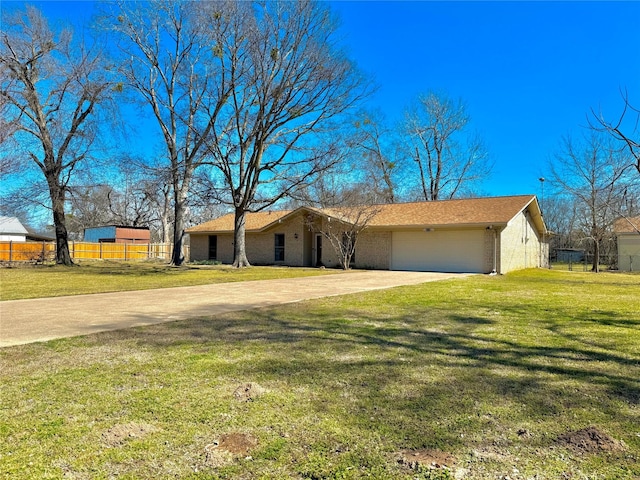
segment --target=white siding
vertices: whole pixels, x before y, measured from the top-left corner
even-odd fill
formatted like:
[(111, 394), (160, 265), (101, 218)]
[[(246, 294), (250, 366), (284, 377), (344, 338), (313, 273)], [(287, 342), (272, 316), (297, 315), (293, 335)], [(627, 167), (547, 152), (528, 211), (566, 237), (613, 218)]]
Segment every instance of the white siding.
[(634, 233), (630, 234), (618, 234), (618, 269), (621, 271), (640, 271), (640, 234)]
[(534, 268), (547, 266), (546, 258), (548, 256), (546, 244), (542, 242), (542, 238), (533, 225), (526, 211), (518, 214), (512, 219), (500, 234), (499, 265), (498, 273), (504, 274), (516, 270), (528, 268)]

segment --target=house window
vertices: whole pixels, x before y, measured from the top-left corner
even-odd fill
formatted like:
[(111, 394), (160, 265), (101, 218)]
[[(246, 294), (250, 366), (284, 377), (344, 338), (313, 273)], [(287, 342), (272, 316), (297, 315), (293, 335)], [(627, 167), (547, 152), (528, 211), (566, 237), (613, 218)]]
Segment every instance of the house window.
[(217, 260), (217, 237), (216, 235), (212, 235), (207, 238), (209, 238), (208, 253), (208, 259), (211, 260)]
[(275, 234), (275, 262), (284, 262), (285, 258), (285, 234)]

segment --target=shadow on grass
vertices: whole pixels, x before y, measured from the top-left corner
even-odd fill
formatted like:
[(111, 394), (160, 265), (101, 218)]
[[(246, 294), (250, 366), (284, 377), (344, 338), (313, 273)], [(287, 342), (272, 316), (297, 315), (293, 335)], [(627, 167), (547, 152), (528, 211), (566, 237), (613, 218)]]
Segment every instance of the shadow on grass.
[[(463, 372), (468, 386), (458, 384), (456, 388), (475, 388), (518, 399), (528, 398), (530, 402), (549, 393), (555, 383), (570, 381), (603, 388), (612, 396), (635, 405), (640, 405), (640, 360), (592, 345), (574, 335), (569, 335), (557, 329), (557, 333), (564, 336), (563, 346), (534, 345), (531, 338), (502, 338), (479, 332), (477, 327), (492, 325), (494, 320), (478, 317), (451, 315), (444, 319), (446, 326), (434, 327), (429, 320), (429, 311), (417, 312), (410, 320), (402, 315), (382, 318), (364, 315), (360, 311), (321, 312), (305, 311), (303, 318), (291, 307), (287, 309), (265, 309), (234, 313), (212, 318), (201, 318), (145, 328), (133, 334), (139, 343), (156, 346), (203, 344), (248, 350), (253, 342), (276, 353), (275, 358), (250, 367), (254, 373), (285, 375), (292, 373), (291, 369), (316, 372), (325, 371), (331, 377), (354, 365), (339, 360), (341, 355), (367, 355), (368, 360), (357, 368), (398, 367), (406, 368), (408, 363), (397, 358), (406, 355), (411, 359), (412, 368), (431, 368), (456, 369), (456, 376)], [(621, 322), (611, 311), (609, 317), (597, 320), (605, 324), (617, 325)], [(553, 394), (562, 397), (566, 394), (558, 391)], [(547, 400), (539, 399), (545, 406)]]

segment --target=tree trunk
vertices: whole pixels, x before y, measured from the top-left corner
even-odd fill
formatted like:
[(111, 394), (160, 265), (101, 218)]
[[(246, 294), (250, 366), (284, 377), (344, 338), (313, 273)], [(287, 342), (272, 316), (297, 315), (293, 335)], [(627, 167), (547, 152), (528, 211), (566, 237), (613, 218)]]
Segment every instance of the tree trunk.
[(162, 238), (162, 243), (166, 244), (171, 243), (171, 232), (170, 209), (170, 202), (171, 196), (166, 190), (163, 194), (163, 202), (161, 212)]
[(49, 187), (52, 206), (53, 216), (56, 238), (56, 263), (69, 266), (73, 264), (70, 253), (68, 242), (68, 234), (66, 226), (66, 220), (64, 210), (65, 197), (64, 190), (56, 184), (50, 183)]
[(594, 256), (592, 266), (592, 272), (597, 273), (599, 273), (599, 265), (600, 247), (600, 243), (599, 239), (595, 236), (594, 237)]
[(175, 198), (174, 213), (173, 251), (172, 252), (171, 265), (180, 266), (184, 262), (183, 247), (185, 224), (185, 210), (186, 199), (184, 195), (176, 191), (174, 198)]
[(245, 239), (245, 221), (246, 211), (241, 207), (236, 207), (235, 211), (234, 240), (234, 256), (233, 267), (240, 268), (251, 266), (246, 256)]

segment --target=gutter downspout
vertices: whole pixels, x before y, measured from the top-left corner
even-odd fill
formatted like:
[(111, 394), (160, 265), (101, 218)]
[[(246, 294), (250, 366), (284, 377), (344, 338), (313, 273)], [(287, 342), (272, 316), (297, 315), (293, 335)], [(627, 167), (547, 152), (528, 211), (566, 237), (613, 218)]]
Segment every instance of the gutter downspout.
[(488, 230), (492, 230), (493, 232), (493, 266), (492, 270), (490, 274), (491, 275), (493, 276), (498, 274), (497, 269), (497, 252), (498, 234), (498, 230), (492, 225), (491, 225), (486, 229)]

